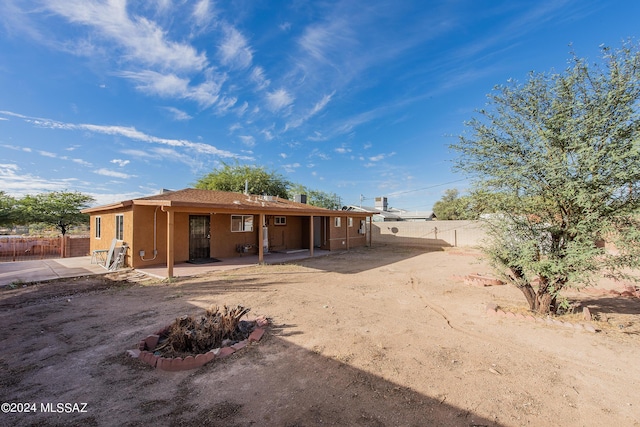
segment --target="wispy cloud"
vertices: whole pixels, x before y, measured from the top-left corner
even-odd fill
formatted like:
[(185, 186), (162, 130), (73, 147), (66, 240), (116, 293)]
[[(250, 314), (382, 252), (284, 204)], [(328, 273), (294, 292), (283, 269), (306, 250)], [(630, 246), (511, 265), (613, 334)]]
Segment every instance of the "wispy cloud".
[(315, 115), (321, 111), (328, 105), (332, 98), (335, 93), (335, 91), (330, 94), (325, 95), (317, 102), (314, 105), (307, 113), (300, 117), (287, 123), (285, 127), (285, 130), (298, 127)]
[(322, 160), (330, 160), (331, 158), (329, 155), (322, 151), (316, 148), (311, 151), (311, 152), (308, 157), (311, 158), (318, 158)]
[(39, 154), (45, 157), (53, 158), (57, 158), (58, 157), (57, 154), (51, 152), (40, 150), (39, 149), (38, 154)]
[(71, 161), (82, 166), (88, 167), (92, 167), (93, 166), (92, 163), (89, 162), (83, 159), (75, 158), (73, 159), (71, 159)]
[(253, 136), (249, 135), (241, 135), (239, 137), (243, 144), (249, 147), (254, 147), (255, 145), (255, 139)]
[(124, 57), (130, 61), (164, 69), (187, 71), (201, 71), (207, 66), (207, 59), (205, 54), (197, 51), (193, 46), (187, 44), (169, 40), (165, 31), (156, 23), (142, 16), (129, 16), (127, 9), (127, 2), (123, 1), (100, 2), (91, 0), (53, 0), (46, 3), (45, 7), (72, 22), (95, 30), (95, 34), (115, 43), (124, 50)]
[(184, 121), (192, 119), (193, 117), (184, 111), (174, 107), (164, 107), (165, 110), (169, 112), (172, 116), (174, 120), (180, 121)]
[(307, 27), (298, 42), (302, 49), (318, 62), (335, 65), (336, 55), (342, 55), (348, 48), (356, 43), (356, 40), (351, 20), (344, 17), (333, 17), (325, 22), (311, 25)]
[(293, 103), (294, 99), (292, 95), (284, 89), (282, 88), (271, 92), (267, 93), (266, 97), (268, 108), (272, 111), (279, 111), (289, 106)]
[(250, 160), (252, 159), (245, 156), (240, 156), (230, 151), (218, 149), (212, 145), (181, 139), (172, 139), (153, 136), (137, 130), (135, 127), (131, 127), (110, 125), (78, 124), (62, 122), (43, 118), (34, 118), (6, 111), (0, 111), (0, 114), (21, 118), (27, 122), (39, 127), (46, 128), (64, 130), (79, 130), (93, 132), (98, 134), (111, 135), (127, 138), (131, 140), (183, 148), (197, 153), (211, 155), (226, 158), (236, 158)]
[(394, 152), (390, 152), (392, 153), (385, 153), (379, 154), (375, 156), (368, 157), (368, 160), (372, 162), (378, 162), (390, 157), (394, 156), (396, 153)]
[(223, 27), (223, 38), (218, 47), (218, 53), (222, 64), (234, 68), (242, 69), (250, 67), (253, 57), (253, 53), (247, 42), (246, 38), (236, 29), (228, 24)]
[(130, 160), (117, 159), (113, 159), (109, 162), (118, 165), (119, 167), (123, 167), (129, 164), (130, 162)]
[[(173, 148), (165, 147), (153, 147), (148, 150), (132, 149), (126, 149), (119, 151), (123, 154), (128, 155), (142, 161), (151, 162), (165, 161), (182, 163), (190, 167), (192, 171), (197, 172), (202, 169), (204, 162), (197, 157), (199, 156), (194, 156), (190, 153), (183, 153)], [(241, 156), (242, 159), (250, 159), (250, 157)]]
[(28, 194), (34, 194), (49, 191), (62, 191), (68, 189), (79, 181), (75, 178), (70, 178), (46, 179), (22, 170), (17, 164), (0, 164), (0, 180), (2, 183), (2, 190), (15, 197), (22, 197)]
[(93, 172), (99, 175), (105, 176), (122, 179), (128, 179), (136, 177), (136, 175), (132, 175), (121, 172), (109, 170), (104, 168), (101, 168), (96, 170)]
[(257, 88), (261, 90), (264, 89), (270, 85), (270, 80), (266, 78), (264, 68), (257, 66), (252, 69), (250, 76), (250, 79), (256, 84)]
[(137, 72), (131, 71), (124, 71), (119, 73), (120, 76), (131, 80), (137, 82), (137, 89), (148, 94), (155, 95), (167, 98), (174, 98), (187, 99), (195, 101), (203, 107), (208, 107), (214, 104), (219, 99), (219, 95), (221, 82), (217, 82), (213, 80), (207, 80), (197, 85), (193, 86), (188, 78), (180, 77), (175, 74), (165, 74), (150, 70), (146, 70)]
[(295, 163), (291, 164), (288, 164), (282, 165), (282, 168), (288, 173), (292, 173), (296, 171), (297, 169), (301, 167), (300, 163)]
[(194, 19), (196, 25), (200, 27), (204, 27), (210, 23), (215, 15), (213, 8), (209, 0), (200, 0), (194, 5), (192, 15)]

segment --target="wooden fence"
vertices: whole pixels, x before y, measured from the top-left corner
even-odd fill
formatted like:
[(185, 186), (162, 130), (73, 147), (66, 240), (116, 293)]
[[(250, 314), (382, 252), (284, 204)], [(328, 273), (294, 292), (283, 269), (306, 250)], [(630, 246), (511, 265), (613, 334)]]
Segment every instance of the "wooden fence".
[(0, 236), (0, 262), (6, 262), (68, 257), (85, 256), (89, 254), (89, 247), (90, 241), (89, 237), (83, 236), (72, 236), (58, 237), (10, 236)]

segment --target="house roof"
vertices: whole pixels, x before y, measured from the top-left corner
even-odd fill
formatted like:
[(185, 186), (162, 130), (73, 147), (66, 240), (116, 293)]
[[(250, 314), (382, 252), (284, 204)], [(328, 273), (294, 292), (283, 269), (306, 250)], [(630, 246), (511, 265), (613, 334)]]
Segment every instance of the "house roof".
[(360, 206), (348, 206), (345, 210), (349, 211), (358, 212), (366, 212), (373, 215), (377, 215), (382, 217), (386, 219), (396, 220), (400, 220), (400, 216), (394, 213), (388, 211), (384, 211), (374, 207)]
[(414, 219), (427, 219), (427, 218), (431, 219), (435, 218), (435, 215), (433, 211), (404, 211), (399, 214), (399, 216), (403, 219), (407, 219), (405, 220)]
[(94, 213), (123, 208), (134, 205), (160, 206), (184, 211), (192, 208), (241, 212), (285, 213), (289, 214), (335, 216), (340, 215), (340, 211), (336, 211), (292, 201), (274, 196), (247, 195), (242, 193), (187, 188), (181, 190), (164, 192), (160, 194), (151, 196), (138, 198), (117, 203), (89, 208), (82, 211), (84, 213)]
[(360, 212), (367, 212), (384, 218), (387, 220), (402, 220), (425, 219), (429, 218), (430, 219), (435, 218), (433, 211), (408, 211), (403, 209), (391, 208), (385, 211), (375, 207), (357, 206), (348, 206), (344, 208), (344, 210)]

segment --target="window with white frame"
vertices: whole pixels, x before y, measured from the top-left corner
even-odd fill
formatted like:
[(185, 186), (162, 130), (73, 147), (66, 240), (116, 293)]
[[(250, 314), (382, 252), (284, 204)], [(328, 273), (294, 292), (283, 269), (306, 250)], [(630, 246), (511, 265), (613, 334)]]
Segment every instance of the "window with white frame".
[(353, 227), (353, 219), (352, 217), (348, 217), (348, 227)]
[(116, 225), (115, 233), (115, 237), (116, 239), (121, 241), (123, 240), (124, 228), (124, 215), (122, 214), (117, 214), (115, 217), (115, 227)]
[(96, 239), (100, 239), (101, 237), (101, 218), (102, 217), (99, 216), (95, 217), (95, 221), (94, 226), (95, 224), (95, 234), (94, 234)]
[(334, 226), (337, 227), (341, 227), (341, 217), (335, 217), (334, 220)]
[(286, 225), (286, 217), (284, 216), (275, 216), (274, 219), (274, 224), (277, 225)]
[(253, 231), (253, 215), (231, 215), (231, 232), (249, 232)]

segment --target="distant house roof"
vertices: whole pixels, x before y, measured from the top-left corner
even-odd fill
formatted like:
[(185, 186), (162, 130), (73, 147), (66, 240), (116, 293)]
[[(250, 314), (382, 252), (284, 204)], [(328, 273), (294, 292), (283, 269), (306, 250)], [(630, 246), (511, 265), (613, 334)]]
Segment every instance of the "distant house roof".
[(391, 208), (385, 210), (375, 207), (355, 206), (346, 206), (343, 210), (373, 213), (375, 218), (376, 216), (379, 221), (408, 221), (431, 220), (435, 218), (435, 214), (431, 211), (408, 211), (403, 209)]
[(431, 220), (436, 218), (436, 217), (433, 211), (403, 211), (398, 215), (404, 220), (410, 221), (423, 220)]
[(274, 196), (247, 195), (242, 193), (187, 188), (181, 190), (164, 192), (156, 195), (128, 200), (117, 203), (84, 209), (82, 213), (93, 213), (117, 209), (134, 205), (161, 206), (179, 208), (196, 208), (219, 209), (236, 211), (273, 213), (278, 212), (285, 212), (289, 214), (334, 216), (340, 215), (340, 211), (331, 210), (306, 204), (292, 201)]
[(362, 212), (367, 212), (372, 214), (376, 217), (385, 221), (397, 221), (401, 220), (400, 216), (396, 215), (397, 214), (391, 212), (378, 209), (374, 207), (360, 206), (347, 206), (342, 209), (347, 211)]

